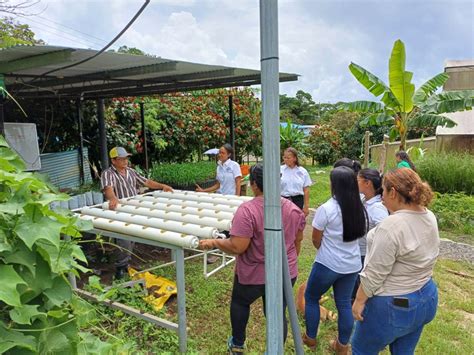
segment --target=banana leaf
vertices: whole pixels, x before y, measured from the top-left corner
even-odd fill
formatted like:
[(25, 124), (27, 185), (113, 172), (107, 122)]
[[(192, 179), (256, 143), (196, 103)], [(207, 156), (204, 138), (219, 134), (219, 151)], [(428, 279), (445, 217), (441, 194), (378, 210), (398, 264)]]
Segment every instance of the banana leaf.
[(449, 79), (449, 75), (445, 73), (440, 73), (426, 82), (417, 89), (413, 97), (414, 104), (420, 104), (424, 102), (440, 87)]
[(410, 82), (414, 74), (405, 70), (405, 63), (406, 59), (404, 43), (398, 39), (394, 44), (389, 62), (389, 76), (390, 90), (400, 104), (401, 112), (408, 113), (413, 109), (413, 97), (415, 90), (415, 86)]
[(371, 101), (357, 101), (353, 102), (347, 103), (342, 103), (338, 105), (338, 108), (342, 110), (353, 112), (366, 113), (374, 113), (383, 112), (384, 108), (384, 105), (380, 103)]
[(411, 119), (408, 123), (408, 128), (419, 128), (428, 127), (445, 126), (451, 128), (458, 124), (446, 116), (431, 114), (419, 114)]

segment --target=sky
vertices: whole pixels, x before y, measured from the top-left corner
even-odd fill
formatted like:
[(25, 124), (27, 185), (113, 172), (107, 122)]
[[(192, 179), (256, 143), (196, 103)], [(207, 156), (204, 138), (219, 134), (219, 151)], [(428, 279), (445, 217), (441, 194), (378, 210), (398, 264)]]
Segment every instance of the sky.
[[(332, 102), (374, 99), (356, 80), (349, 71), (348, 66), (351, 62), (357, 63), (388, 83), (388, 61), (393, 44), (399, 38), (405, 43), (407, 64), (406, 69), (414, 73), (413, 81), (417, 87), (435, 75), (443, 71), (446, 60), (474, 59), (474, 0), (280, 0), (278, 9), (279, 33), (279, 67), (281, 72), (300, 74), (299, 81), (280, 84), (280, 93), (292, 96), (299, 90), (309, 92), (315, 102)], [(260, 69), (260, 29), (258, 0), (153, 0), (132, 26), (114, 45), (114, 49), (126, 45), (163, 58), (254, 69)], [(29, 25), (37, 36), (49, 44), (82, 48), (100, 49), (124, 27), (144, 2), (135, 0), (112, 0), (106, 1), (80, 0), (42, 0), (29, 11), (36, 14), (16, 19)]]

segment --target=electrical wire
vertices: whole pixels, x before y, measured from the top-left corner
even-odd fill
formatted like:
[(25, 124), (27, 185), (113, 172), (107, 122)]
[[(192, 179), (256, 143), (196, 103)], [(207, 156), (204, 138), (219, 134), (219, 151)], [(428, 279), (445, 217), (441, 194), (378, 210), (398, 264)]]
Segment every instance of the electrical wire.
[(57, 25), (71, 30), (87, 36), (93, 38), (102, 42), (106, 43), (107, 41), (103, 39), (89, 34), (78, 30), (76, 29), (60, 23), (47, 18), (43, 16), (38, 15), (35, 17), (38, 17), (46, 21), (48, 21)]
[[(71, 33), (65, 32), (55, 27), (29, 17), (19, 16), (24, 18), (27, 22), (29, 21), (33, 22), (37, 26), (42, 26), (43, 28), (39, 27), (44, 31), (52, 34), (58, 37), (63, 39), (67, 39), (73, 41), (78, 41), (89, 46), (93, 44), (100, 47), (103, 46), (106, 41), (102, 41), (102, 43), (95, 41), (89, 40), (83, 37), (79, 37), (79, 36)], [(45, 29), (44, 27), (50, 28), (52, 30)]]
[(140, 15), (148, 5), (150, 2), (150, 0), (145, 0), (145, 2), (135, 15), (129, 22), (120, 32), (118, 35), (104, 47), (95, 54), (78, 62), (48, 71), (42, 74), (41, 77), (55, 72), (73, 67), (84, 63), (93, 59), (98, 56), (104, 52), (118, 40), (128, 29)]
[[(101, 47), (104, 43), (100, 43), (89, 41), (69, 33), (63, 33), (59, 34), (59, 30), (55, 29), (51, 26), (45, 24), (39, 23), (34, 24), (34, 26), (45, 32), (49, 33), (61, 39), (81, 43), (89, 47), (91, 47), (92, 43), (92, 47), (97, 46)], [(53, 30), (48, 29), (43, 27), (44, 26), (45, 26), (53, 28)], [(29, 19), (27, 20), (35, 22), (34, 21), (33, 19)]]

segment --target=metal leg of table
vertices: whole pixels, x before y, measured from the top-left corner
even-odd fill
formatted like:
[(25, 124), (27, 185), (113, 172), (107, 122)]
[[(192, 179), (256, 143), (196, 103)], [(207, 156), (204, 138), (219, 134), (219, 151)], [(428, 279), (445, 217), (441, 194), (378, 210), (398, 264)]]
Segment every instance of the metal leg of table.
[(179, 249), (175, 249), (176, 265), (177, 292), (178, 314), (178, 325), (179, 345), (179, 349), (182, 354), (186, 352), (187, 337), (186, 320), (185, 293), (185, 287), (184, 264), (184, 250), (180, 248)]

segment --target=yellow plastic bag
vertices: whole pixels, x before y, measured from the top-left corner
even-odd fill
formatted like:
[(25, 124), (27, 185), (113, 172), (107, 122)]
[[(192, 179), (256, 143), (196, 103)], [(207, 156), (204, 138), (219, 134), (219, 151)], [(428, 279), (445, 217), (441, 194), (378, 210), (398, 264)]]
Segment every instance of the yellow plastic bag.
[(151, 304), (154, 310), (158, 311), (162, 309), (164, 305), (167, 301), (172, 295), (177, 295), (176, 283), (163, 277), (156, 276), (148, 272), (138, 273), (133, 268), (129, 268), (128, 271), (130, 276), (132, 280), (145, 279), (145, 286), (148, 291), (148, 296), (144, 297), (144, 299), (147, 303)]

